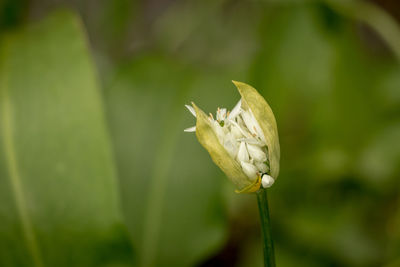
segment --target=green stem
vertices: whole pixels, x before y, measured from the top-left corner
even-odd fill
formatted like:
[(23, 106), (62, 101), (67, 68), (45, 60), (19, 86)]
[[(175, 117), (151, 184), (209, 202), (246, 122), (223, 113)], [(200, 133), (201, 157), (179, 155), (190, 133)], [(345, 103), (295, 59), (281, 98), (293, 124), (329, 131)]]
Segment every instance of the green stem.
[(267, 194), (267, 190), (262, 188), (257, 191), (257, 196), (260, 218), (263, 239), (264, 261), (264, 267), (275, 267), (275, 261), (274, 248), (273, 241), (271, 233), (271, 226), (270, 222), (268, 205)]

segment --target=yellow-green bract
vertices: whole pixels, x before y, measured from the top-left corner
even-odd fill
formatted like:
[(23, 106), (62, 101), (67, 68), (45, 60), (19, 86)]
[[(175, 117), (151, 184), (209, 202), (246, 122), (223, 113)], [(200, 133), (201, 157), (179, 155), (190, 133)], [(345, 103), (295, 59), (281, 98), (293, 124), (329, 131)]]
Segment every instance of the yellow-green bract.
[[(241, 165), (233, 158), (229, 154), (219, 140), (211, 124), (210, 118), (198, 107), (192, 102), (197, 117), (196, 128), (196, 135), (200, 143), (209, 153), (214, 162), (238, 188), (238, 192), (255, 192), (261, 187), (261, 174), (255, 181), (250, 179), (243, 171)], [(265, 138), (265, 142), (268, 150), (269, 173), (275, 180), (279, 173), (280, 148), (276, 121), (273, 113), (270, 107), (264, 98), (258, 93), (256, 89), (249, 85), (241, 82), (233, 81), (241, 96), (241, 109), (246, 110), (250, 109), (260, 127)]]

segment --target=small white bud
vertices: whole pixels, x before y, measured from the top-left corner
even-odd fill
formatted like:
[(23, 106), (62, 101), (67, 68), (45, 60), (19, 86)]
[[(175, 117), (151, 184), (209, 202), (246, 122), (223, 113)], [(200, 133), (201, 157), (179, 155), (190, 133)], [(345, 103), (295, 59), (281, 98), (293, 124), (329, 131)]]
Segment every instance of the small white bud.
[(275, 180), (270, 176), (267, 174), (263, 174), (262, 177), (262, 185), (264, 188), (268, 188), (272, 186)]

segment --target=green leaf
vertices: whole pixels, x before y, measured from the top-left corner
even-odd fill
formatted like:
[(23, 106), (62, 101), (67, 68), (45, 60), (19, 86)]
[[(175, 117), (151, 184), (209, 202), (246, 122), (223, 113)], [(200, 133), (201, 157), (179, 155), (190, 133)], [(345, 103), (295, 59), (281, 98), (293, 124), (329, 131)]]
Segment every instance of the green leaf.
[(105, 127), (103, 112), (93, 66), (87, 50), (85, 36), (82, 35), (80, 21), (68, 12), (59, 12), (28, 28), (3, 36), (0, 49), (0, 223), (0, 266), (100, 266), (130, 263), (131, 249), (123, 227), (119, 207), (115, 172), (109, 139)]
[[(224, 235), (224, 217), (220, 193), (223, 174), (217, 175), (218, 168), (214, 166), (207, 153), (198, 143), (194, 134), (184, 133), (183, 129), (195, 125), (195, 118), (185, 109), (184, 104), (190, 102), (194, 80), (194, 73), (188, 67), (158, 55), (152, 56), (146, 55), (121, 68), (106, 92), (106, 99), (118, 166), (118, 172), (121, 179), (123, 204), (134, 246), (137, 251), (139, 266), (191, 266), (208, 256), (220, 245)], [(183, 123), (183, 117), (191, 119)]]

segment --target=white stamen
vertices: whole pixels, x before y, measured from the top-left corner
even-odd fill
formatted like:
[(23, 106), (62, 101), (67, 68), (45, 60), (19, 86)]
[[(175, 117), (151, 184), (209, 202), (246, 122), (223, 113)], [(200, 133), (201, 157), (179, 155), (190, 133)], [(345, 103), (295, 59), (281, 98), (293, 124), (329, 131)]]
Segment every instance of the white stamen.
[(185, 105), (186, 108), (191, 112), (194, 117), (196, 117), (196, 113), (193, 107), (189, 105)]
[(267, 174), (263, 174), (262, 177), (262, 185), (264, 188), (268, 188), (272, 186), (274, 182), (274, 179), (270, 176)]
[(195, 126), (188, 128), (184, 129), (184, 132), (195, 132), (196, 130), (196, 126)]

